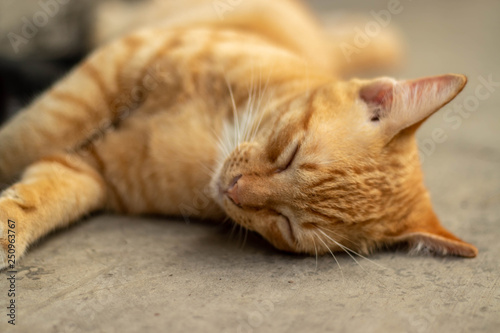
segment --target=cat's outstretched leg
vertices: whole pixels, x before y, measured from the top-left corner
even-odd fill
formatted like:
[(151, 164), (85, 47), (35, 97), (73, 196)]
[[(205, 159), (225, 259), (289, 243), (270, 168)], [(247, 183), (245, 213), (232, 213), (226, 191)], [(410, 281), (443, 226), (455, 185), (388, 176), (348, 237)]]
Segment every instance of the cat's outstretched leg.
[(104, 207), (106, 200), (106, 185), (100, 174), (82, 159), (76, 155), (62, 154), (45, 158), (29, 166), (22, 176), (21, 180), (0, 194), (0, 270), (12, 264), (13, 256), (8, 256), (14, 254), (16, 260), (24, 254), (29, 245), (56, 228), (65, 226), (78, 219), (86, 214)]

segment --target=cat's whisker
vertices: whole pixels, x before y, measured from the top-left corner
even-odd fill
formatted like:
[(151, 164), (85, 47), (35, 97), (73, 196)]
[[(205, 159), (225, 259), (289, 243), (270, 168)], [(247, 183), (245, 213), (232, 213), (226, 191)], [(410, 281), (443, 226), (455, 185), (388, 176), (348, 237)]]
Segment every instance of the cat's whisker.
[(223, 154), (223, 157), (220, 159), (224, 159), (226, 158), (230, 155), (230, 151), (226, 144), (221, 138), (217, 137), (217, 145), (219, 149)]
[(239, 228), (238, 236), (238, 240), (240, 249), (243, 249), (244, 245), (244, 241), (245, 241), (244, 237), (245, 237), (244, 233), (246, 229), (242, 225), (238, 224)]
[(363, 266), (359, 263), (349, 251), (347, 251), (345, 247), (338, 242), (336, 241), (328, 235), (322, 230), (318, 228), (318, 232), (319, 231), (330, 240), (340, 247), (343, 251), (347, 253), (356, 263), (357, 264), (364, 270)]
[(341, 267), (337, 259), (331, 250), (328, 246), (321, 238), (317, 233), (313, 232), (313, 236), (314, 234), (318, 239), (325, 247), (330, 253), (334, 259), (338, 266), (344, 281), (344, 275)]
[(314, 247), (315, 251), (315, 255), (316, 271), (318, 267), (318, 255), (317, 246), (314, 238), (314, 234), (312, 234), (310, 235), (313, 242)]
[(242, 250), (245, 247), (248, 235), (248, 229), (246, 228), (244, 228), (244, 237), (243, 242), (241, 246)]
[(247, 88), (247, 92), (248, 96), (244, 114), (243, 115), (242, 128), (239, 129), (242, 133), (242, 138), (243, 142), (247, 140), (247, 137), (248, 125), (250, 117), (249, 112), (250, 114), (252, 110), (251, 106), (253, 94), (254, 69), (252, 65), (252, 69), (250, 82), (248, 87)]
[(234, 126), (234, 145), (235, 149), (237, 148), (240, 141), (239, 135), (241, 134), (239, 132), (240, 128), (239, 121), (238, 112), (232, 88), (228, 80), (226, 75), (224, 75), (224, 78), (229, 91), (231, 101), (232, 105), (233, 116)]
[(231, 154), (231, 151), (237, 147), (236, 138), (236, 130), (232, 127), (234, 127), (234, 123), (232, 126), (227, 122), (225, 122), (224, 125), (224, 134), (225, 140), (227, 144), (228, 150)]
[(351, 240), (351, 239), (344, 235), (342, 235), (327, 227), (323, 226), (319, 226), (317, 227), (323, 230), (323, 231), (327, 231), (333, 234), (337, 237), (340, 237), (353, 244), (354, 246), (355, 244), (355, 242)]
[(233, 239), (235, 232), (236, 229), (238, 225), (239, 224), (233, 223), (229, 237), (229, 239)]
[(248, 89), (248, 97), (244, 114), (243, 112), (244, 119), (243, 117), (242, 128), (240, 128), (241, 135), (240, 139), (244, 142), (248, 140), (251, 127), (252, 120), (255, 112), (254, 108), (255, 92), (255, 67), (252, 63), (251, 77)]
[[(257, 102), (257, 106), (254, 109), (254, 113), (259, 111), (260, 115), (258, 120), (256, 124), (254, 123), (252, 127), (253, 127), (250, 138), (251, 142), (252, 141), (254, 140), (257, 134), (263, 119), (265, 113), (261, 109), (263, 100), (266, 95), (267, 90), (268, 90), (270, 78), (273, 71), (273, 68), (268, 74), (268, 76), (263, 90), (262, 87), (262, 68), (259, 75), (259, 84), (258, 97), (256, 98)], [(266, 105), (269, 100), (270, 100), (271, 96), (267, 96)], [(253, 114), (252, 113), (252, 118), (254, 118)]]
[[(254, 83), (253, 76), (251, 87), (249, 90), (249, 98), (247, 104), (247, 109), (245, 113), (247, 116), (244, 129), (245, 131), (244, 136), (244, 140), (253, 141), (255, 138), (260, 127), (264, 114), (265, 113), (261, 110), (261, 106), (264, 95), (262, 89), (262, 69), (260, 69), (259, 74), (259, 80), (258, 87)], [(264, 90), (264, 94), (267, 89), (269, 78), (269, 76)], [(258, 119), (256, 122), (256, 114), (260, 114)]]
[(247, 132), (249, 140), (253, 140), (255, 129), (256, 124), (255, 122), (256, 116), (258, 113), (261, 117), (263, 113), (258, 104), (258, 96), (257, 89), (254, 89), (253, 92), (252, 98), (251, 109), (249, 115), (249, 120), (248, 132)]
[(215, 139), (219, 153), (217, 154), (215, 162), (213, 167), (211, 167), (212, 172), (211, 177), (215, 176), (218, 172), (218, 171), (223, 165), (227, 157), (229, 156), (230, 152), (227, 147), (227, 146), (222, 139), (215, 134), (213, 134), (217, 137)]
[(360, 267), (364, 269), (359, 263), (350, 253), (351, 252), (356, 255), (370, 262), (371, 263), (384, 269), (388, 269), (387, 268), (371, 260), (355, 251), (343, 245), (336, 241), (325, 233), (323, 230), (319, 229), (317, 230), (319, 231), (323, 234), (329, 239), (340, 247), (347, 253), (349, 254), (354, 261), (360, 265)]
[(245, 115), (244, 120), (244, 126), (242, 130), (243, 132), (243, 141), (247, 141), (249, 138), (250, 131), (252, 126), (251, 127), (252, 120), (254, 116), (255, 111), (254, 108), (254, 97), (253, 84), (251, 88), (250, 87), (249, 95), (247, 103), (247, 108), (245, 113), (243, 114)]
[(220, 159), (224, 159), (228, 157), (231, 151), (231, 144), (230, 139), (228, 134), (227, 125), (224, 123), (221, 130), (221, 134), (220, 136), (217, 132), (215, 128), (211, 130), (212, 136), (216, 143), (219, 151), (223, 154), (223, 156), (219, 156)]
[[(268, 73), (268, 77), (266, 81), (266, 85), (265, 85), (263, 90), (262, 88), (262, 68), (260, 68), (259, 75), (258, 99), (259, 101), (263, 98), (262, 97), (267, 89), (270, 76), (273, 70), (270, 70), (272, 71)], [(260, 104), (259, 105), (260, 107)]]
[[(223, 156), (217, 158), (224, 159), (231, 153), (230, 146), (231, 148), (230, 142), (226, 142), (228, 141), (228, 136), (224, 133), (225, 131), (223, 126), (222, 132), (222, 136), (221, 134), (220, 136), (215, 127), (210, 129), (211, 136), (208, 137), (213, 140), (214, 140), (219, 152), (220, 152), (224, 155)], [(215, 174), (215, 171), (212, 173)], [(227, 84), (227, 79), (226, 82)]]
[[(262, 72), (260, 69), (259, 74), (259, 78), (258, 89), (253, 83), (253, 78), (252, 81), (252, 88), (249, 94), (249, 101), (247, 113), (248, 115), (248, 121), (246, 129), (245, 138), (248, 140), (253, 141), (259, 126), (260, 126), (260, 122), (263, 116), (263, 112), (260, 108), (261, 89), (262, 91), (261, 84)], [(256, 125), (255, 119), (256, 114), (260, 114), (259, 120)]]
[[(259, 130), (262, 123), (263, 117), (264, 119), (265, 112), (260, 112), (260, 115), (257, 122), (258, 123), (253, 126), (253, 129), (251, 137), (251, 141), (253, 141), (257, 135)], [(257, 110), (261, 108), (261, 103), (264, 96), (265, 95), (263, 95), (258, 102)], [(267, 99), (266, 104), (271, 98), (271, 96), (268, 96)]]
[(215, 170), (204, 163), (200, 161), (199, 162), (199, 163), (203, 170), (210, 176), (212, 176), (216, 174), (216, 170)]

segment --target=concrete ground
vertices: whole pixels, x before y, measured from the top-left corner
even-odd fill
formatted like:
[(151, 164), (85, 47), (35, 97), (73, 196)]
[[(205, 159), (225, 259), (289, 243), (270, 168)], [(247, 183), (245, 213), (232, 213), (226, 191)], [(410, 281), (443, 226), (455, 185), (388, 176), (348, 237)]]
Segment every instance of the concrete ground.
[[(500, 85), (490, 87), (489, 96), (479, 87), (484, 79), (500, 82), (499, 53), (500, 3), (496, 1), (401, 1), (404, 10), (392, 18), (391, 24), (400, 27), (408, 43), (408, 61), (406, 67), (396, 74), (401, 77), (415, 77), (451, 72), (467, 73), (470, 83), (457, 100), (433, 117), (420, 131), (426, 178), (437, 211), (445, 226), (479, 248), (479, 256), (473, 259), (409, 256), (404, 252), (382, 252), (371, 256), (370, 261), (358, 258), (359, 264), (346, 255), (337, 255), (341, 271), (331, 256), (315, 258), (282, 254), (251, 234), (246, 240), (237, 232), (230, 238), (230, 228), (193, 222), (152, 218), (97, 216), (46, 238), (21, 261), (17, 276), (17, 326), (7, 325), (6, 295), (8, 288), (5, 271), (0, 274), (0, 332), (189, 332), (193, 331), (224, 332), (498, 332), (500, 325), (500, 129)], [(335, 8), (354, 9), (369, 15), (370, 11), (387, 8), (387, 1), (373, 1), (353, 4), (346, 0), (334, 2), (313, 1), (313, 6), (323, 14)], [(447, 134), (443, 143), (432, 140), (432, 132), (439, 127)], [(464, 114), (454, 113), (454, 104), (464, 106)], [(444, 116), (447, 111), (457, 118), (451, 123)]]

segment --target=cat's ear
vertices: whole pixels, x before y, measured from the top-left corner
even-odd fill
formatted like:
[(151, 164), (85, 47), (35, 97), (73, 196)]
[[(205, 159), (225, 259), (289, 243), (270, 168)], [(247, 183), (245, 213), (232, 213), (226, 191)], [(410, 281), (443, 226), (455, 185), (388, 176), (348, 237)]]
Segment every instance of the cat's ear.
[(430, 252), (442, 255), (452, 255), (470, 258), (477, 257), (478, 251), (476, 247), (463, 241), (444, 228), (440, 223), (436, 216), (433, 213), (432, 216), (424, 221), (419, 221), (415, 227), (411, 227), (401, 232), (396, 237), (391, 237), (390, 242), (393, 243), (407, 243), (410, 247), (412, 252)]
[(369, 120), (380, 127), (383, 134), (389, 140), (404, 129), (414, 125), (417, 127), (427, 118), (453, 99), (465, 86), (467, 79), (464, 75), (450, 74), (445, 75), (422, 78), (414, 80), (397, 81), (389, 78), (381, 78), (370, 81), (362, 85), (359, 91), (359, 97), (367, 106)]

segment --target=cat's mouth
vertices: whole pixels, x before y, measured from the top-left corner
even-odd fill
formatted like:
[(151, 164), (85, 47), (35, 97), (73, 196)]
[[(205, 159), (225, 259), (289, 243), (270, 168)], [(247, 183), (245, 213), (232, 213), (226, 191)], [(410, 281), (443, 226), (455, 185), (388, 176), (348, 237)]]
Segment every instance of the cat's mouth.
[[(271, 214), (275, 215), (279, 219), (275, 220), (274, 228), (274, 232), (278, 232), (282, 241), (280, 242), (282, 246), (278, 246), (280, 249), (292, 251), (295, 248), (297, 241), (293, 224), (287, 216), (273, 209), (265, 209)], [(242, 177), (238, 174), (233, 180), (229, 186), (224, 186), (220, 180), (217, 183), (217, 189), (218, 199), (223, 202), (229, 202), (229, 204), (243, 210), (259, 211), (260, 209), (253, 207), (244, 207), (240, 202), (238, 191), (238, 179)], [(272, 238), (276, 239), (276, 235)]]
[[(292, 250), (297, 243), (297, 239), (295, 235), (293, 224), (289, 218), (285, 215), (274, 210), (271, 210), (272, 214), (276, 214), (278, 218), (275, 224), (275, 230), (278, 229), (279, 233), (284, 241), (288, 245), (289, 249), (283, 247), (279, 247), (285, 250)], [(242, 205), (236, 202), (229, 196), (225, 193), (221, 194), (234, 206), (238, 207), (239, 209), (250, 210), (258, 211), (260, 209), (254, 209), (247, 207), (244, 208)]]
[(242, 208), (241, 204), (239, 204), (229, 195), (227, 189), (223, 186), (222, 186), (220, 182), (217, 185), (217, 190), (218, 198), (221, 203), (221, 204), (225, 201), (227, 201), (236, 206), (240, 208)]
[(238, 182), (237, 184), (238, 179), (242, 177), (242, 175), (237, 175), (232, 181), (230, 185), (226, 187), (222, 185), (223, 184), (219, 181), (217, 186), (218, 190), (219, 198), (223, 201), (226, 197), (231, 203), (240, 208), (242, 208), (242, 206), (239, 199), (238, 190)]

